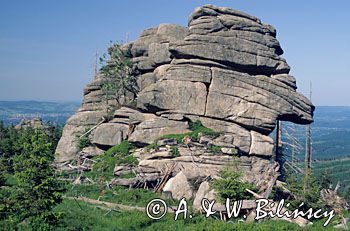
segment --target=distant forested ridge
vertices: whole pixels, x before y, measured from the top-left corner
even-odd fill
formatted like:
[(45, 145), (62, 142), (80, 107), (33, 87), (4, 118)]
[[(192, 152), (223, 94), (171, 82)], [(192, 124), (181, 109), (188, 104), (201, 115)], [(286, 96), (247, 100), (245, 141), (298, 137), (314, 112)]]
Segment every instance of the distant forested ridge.
[[(339, 158), (350, 157), (350, 107), (336, 106), (318, 106), (315, 111), (314, 118), (314, 123), (311, 125), (312, 129), (312, 137), (313, 159), (318, 160), (331, 160)], [(296, 153), (300, 160), (304, 160), (305, 148), (305, 133), (306, 126), (300, 125), (294, 125), (288, 122), (283, 122), (283, 130), (282, 135), (285, 142), (290, 143), (290, 139), (287, 133), (296, 137), (300, 145), (300, 150)], [(290, 147), (286, 146), (286, 153), (291, 153)]]
[[(314, 120), (315, 121), (312, 125), (313, 149), (313, 158), (320, 160), (328, 160), (350, 156), (350, 107), (342, 106), (317, 106), (315, 111)], [(29, 118), (38, 117), (42, 118), (44, 122), (50, 121), (56, 124), (64, 124), (69, 117), (77, 110), (80, 104), (79, 102), (54, 102), (32, 101), (0, 101), (0, 120), (4, 121), (5, 124), (18, 124), (22, 118), (31, 119)], [(297, 136), (302, 146), (304, 146), (305, 138), (305, 126), (297, 125)], [(299, 155), (303, 160), (304, 150), (301, 150)], [(291, 123), (284, 123), (286, 129)]]
[(49, 121), (58, 124), (64, 124), (69, 117), (77, 110), (80, 104), (79, 102), (53, 102), (31, 101), (0, 101), (0, 120), (4, 121), (5, 124), (18, 124), (20, 120), (24, 119), (29, 119), (35, 117), (39, 117), (43, 119), (43, 121), (47, 122)]

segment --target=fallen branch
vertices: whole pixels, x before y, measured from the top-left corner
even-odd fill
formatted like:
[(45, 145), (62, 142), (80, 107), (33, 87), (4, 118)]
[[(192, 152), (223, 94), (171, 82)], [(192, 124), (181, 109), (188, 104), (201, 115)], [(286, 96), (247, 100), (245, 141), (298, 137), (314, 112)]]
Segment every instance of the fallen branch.
[(291, 163), (287, 160), (286, 162), (285, 160), (285, 165), (286, 163), (289, 167), (293, 168), (291, 169), (298, 173), (302, 174), (305, 172), (298, 167)]
[(116, 208), (118, 209), (130, 211), (131, 210), (143, 211), (146, 209), (144, 208), (135, 206), (131, 206), (120, 204), (103, 201), (96, 200), (84, 197), (64, 197), (65, 199), (79, 201), (87, 202), (87, 203), (99, 205), (109, 208), (116, 209)]
[(174, 169), (175, 169), (176, 163), (174, 163), (171, 168), (168, 168), (166, 173), (163, 177), (159, 184), (155, 189), (155, 192), (159, 192), (164, 188), (165, 184), (169, 178)]
[(272, 191), (273, 187), (275, 184), (279, 175), (277, 172), (275, 172), (274, 177), (269, 181), (266, 189), (261, 195), (263, 198), (268, 198), (270, 195)]
[(73, 170), (87, 170), (91, 169), (87, 167), (82, 165), (76, 166), (74, 166), (70, 164), (66, 165)]
[(102, 120), (97, 124), (91, 128), (86, 132), (79, 137), (79, 139), (80, 139), (88, 134), (93, 130), (104, 122), (105, 122), (106, 119), (103, 117), (102, 116)]
[(278, 180), (276, 182), (276, 186), (282, 190), (282, 192), (294, 198), (296, 198), (296, 197), (289, 189), (284, 186), (286, 183), (284, 182), (282, 182)]
[[(82, 201), (91, 204), (99, 205), (104, 207), (106, 208), (118, 210), (117, 209), (128, 211), (140, 211), (144, 212), (145, 211), (145, 207), (132, 206), (115, 203), (103, 201), (95, 200), (90, 198), (84, 197), (63, 197), (66, 199), (70, 200), (74, 200), (78, 203), (77, 201)], [(174, 208), (170, 207), (168, 207), (168, 212), (172, 213), (176, 210)]]

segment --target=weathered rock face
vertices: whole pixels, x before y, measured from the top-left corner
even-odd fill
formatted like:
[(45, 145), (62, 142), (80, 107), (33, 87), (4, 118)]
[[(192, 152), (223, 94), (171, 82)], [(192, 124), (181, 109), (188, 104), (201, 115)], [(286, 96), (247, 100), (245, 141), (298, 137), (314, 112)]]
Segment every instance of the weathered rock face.
[(64, 162), (76, 159), (78, 154), (79, 150), (77, 146), (77, 137), (83, 134), (85, 130), (95, 126), (102, 121), (104, 121), (103, 117), (105, 114), (106, 106), (102, 98), (103, 98), (102, 86), (103, 76), (98, 73), (94, 80), (89, 84), (88, 84), (84, 90), (84, 99), (82, 105), (78, 110), (75, 115), (69, 118), (63, 130), (63, 133), (56, 150), (56, 156), (55, 161), (58, 163), (64, 163)]
[[(211, 179), (218, 178), (218, 172), (225, 166), (236, 165), (243, 173), (243, 180), (254, 184), (259, 192), (263, 192), (270, 183), (272, 179), (276, 179), (278, 174), (279, 165), (275, 162), (265, 158), (261, 158), (253, 155), (249, 156), (226, 152), (226, 148), (222, 147), (219, 151), (211, 149), (212, 145), (210, 137), (201, 136), (198, 142), (193, 140), (187, 144), (178, 144), (176, 140), (166, 139), (159, 140), (157, 147), (152, 149), (142, 148), (134, 150), (133, 155), (138, 161), (138, 165), (133, 167), (122, 165), (116, 166), (114, 170), (114, 175), (117, 176), (130, 172), (136, 173), (136, 177), (129, 179), (114, 179), (111, 184), (125, 185), (135, 187), (155, 187), (163, 184), (162, 191), (176, 200), (184, 197), (188, 199), (194, 199), (194, 206), (198, 209), (202, 198), (212, 199), (215, 197), (215, 193), (209, 186)], [(172, 153), (175, 147), (177, 150), (177, 154)]]
[(170, 42), (170, 51), (173, 57), (170, 64), (160, 66), (153, 71), (155, 82), (142, 89), (137, 100), (139, 108), (165, 114), (181, 113), (187, 115), (196, 115), (200, 117), (215, 118), (239, 125), (244, 128), (256, 131), (266, 135), (274, 129), (277, 118), (303, 124), (312, 122), (313, 107), (307, 99), (295, 91), (296, 87), (294, 78), (288, 74), (290, 68), (284, 59), (280, 56), (283, 52), (276, 38), (276, 30), (271, 26), (263, 24), (256, 18), (230, 9), (211, 6), (205, 6), (195, 10), (190, 17), (187, 36), (183, 39)]
[[(145, 169), (151, 169), (156, 175), (170, 162), (182, 162), (183, 169), (178, 169), (189, 181), (194, 177), (204, 177), (215, 174), (233, 155), (237, 155), (251, 167), (248, 171), (257, 172), (256, 178), (261, 177), (261, 173), (275, 168), (272, 159), (274, 145), (272, 140), (268, 135), (274, 130), (277, 119), (289, 121), (300, 124), (308, 124), (312, 122), (314, 107), (308, 99), (296, 91), (296, 79), (288, 74), (290, 69), (285, 59), (281, 57), (283, 51), (276, 37), (276, 31), (272, 26), (264, 24), (257, 18), (235, 10), (208, 5), (194, 9), (189, 19), (188, 27), (168, 24), (162, 24), (157, 27), (145, 30), (136, 41), (123, 45), (130, 50), (134, 67), (138, 74), (137, 81), (139, 91), (135, 99), (136, 107), (125, 105), (117, 108), (113, 119), (108, 121), (104, 119), (106, 106), (104, 102), (101, 84), (104, 76), (100, 73), (93, 82), (88, 85), (84, 91), (84, 101), (77, 113), (68, 120), (56, 151), (57, 155), (56, 162), (61, 163), (77, 158), (79, 151), (76, 145), (76, 135), (84, 133), (85, 129), (90, 129), (89, 138), (95, 149), (89, 149), (89, 156), (95, 155), (90, 150), (97, 150), (97, 154), (126, 139), (139, 145), (150, 144), (163, 135), (189, 132), (189, 121), (200, 120), (204, 126), (222, 133), (213, 140), (201, 137), (200, 143), (222, 147), (220, 154), (214, 155), (199, 148), (193, 158), (185, 147), (179, 147), (181, 157), (169, 158), (169, 152), (155, 152), (151, 158), (141, 157), (139, 166)], [(198, 160), (201, 167), (194, 169), (193, 162)], [(170, 190), (176, 182), (167, 186)], [(253, 182), (257, 179), (249, 179)]]

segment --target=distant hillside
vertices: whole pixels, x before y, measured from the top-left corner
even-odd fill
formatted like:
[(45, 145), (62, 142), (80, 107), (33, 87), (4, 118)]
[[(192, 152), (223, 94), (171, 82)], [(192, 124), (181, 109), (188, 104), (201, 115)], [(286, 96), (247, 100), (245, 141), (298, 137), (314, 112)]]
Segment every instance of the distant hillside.
[[(316, 178), (321, 179), (326, 173), (332, 182), (334, 187), (338, 182), (341, 184), (340, 191), (343, 195), (348, 192), (350, 185), (349, 177), (350, 169), (350, 107), (342, 107), (320, 106), (315, 109), (314, 122), (312, 125), (312, 136), (313, 158), (315, 161), (312, 166)], [(283, 141), (290, 144), (292, 143), (288, 135), (293, 135), (300, 146), (300, 148), (296, 153), (300, 162), (300, 166), (302, 169), (305, 153), (305, 132), (306, 126), (295, 125), (285, 122), (282, 125), (283, 131), (282, 133)], [(290, 159), (291, 151), (291, 147), (286, 144), (283, 151), (287, 159)]]
[(339, 107), (323, 106), (321, 107), (317, 107), (315, 113), (314, 117), (315, 121), (312, 127), (313, 129), (313, 138), (314, 158), (319, 159), (330, 159), (347, 156), (350, 156), (350, 107)]
[(340, 159), (328, 161), (323, 161), (315, 162), (313, 165), (313, 170), (317, 178), (322, 178), (325, 174), (329, 177), (333, 184), (333, 188), (339, 182), (341, 186), (340, 188), (340, 192), (344, 194), (345, 193), (347, 193), (350, 187), (350, 181), (349, 177), (350, 171), (350, 158), (343, 158), (345, 159)]
[(30, 101), (0, 101), (0, 120), (2, 120), (7, 124), (14, 124), (18, 123), (21, 119), (26, 118), (40, 117), (46, 122), (50, 121), (54, 123), (58, 123), (63, 124), (78, 108), (80, 104), (79, 102), (52, 102)]
[[(318, 106), (315, 111), (314, 122), (312, 127), (313, 158), (322, 160), (340, 158), (350, 156), (350, 107), (328, 106)], [(303, 160), (305, 152), (305, 132), (306, 126), (299, 125), (295, 126), (290, 123), (285, 122), (282, 127), (284, 128), (283, 139), (286, 142), (291, 143), (287, 133), (292, 134), (297, 138), (301, 148), (298, 153), (299, 159)], [(290, 154), (291, 149), (286, 145), (286, 152)], [(293, 127), (296, 130), (293, 134)]]
[(346, 131), (350, 131), (350, 107), (344, 106), (318, 106), (316, 108), (314, 117), (315, 121), (313, 125), (314, 128), (322, 129), (339, 130)]
[[(350, 107), (328, 106), (317, 106), (315, 112), (314, 119), (315, 121), (312, 126), (314, 158), (317, 159), (332, 159), (341, 157), (350, 156)], [(0, 101), (0, 120), (3, 120), (6, 124), (17, 123), (23, 118), (41, 117), (45, 121), (49, 121), (63, 124), (77, 110), (80, 105), (80, 102), (52, 102), (30, 101)], [(305, 140), (305, 126), (296, 126), (296, 135), (302, 147), (299, 153), (299, 158), (303, 160)], [(283, 127), (288, 130), (292, 125), (289, 123), (283, 123)], [(286, 133), (283, 138), (287, 141)]]

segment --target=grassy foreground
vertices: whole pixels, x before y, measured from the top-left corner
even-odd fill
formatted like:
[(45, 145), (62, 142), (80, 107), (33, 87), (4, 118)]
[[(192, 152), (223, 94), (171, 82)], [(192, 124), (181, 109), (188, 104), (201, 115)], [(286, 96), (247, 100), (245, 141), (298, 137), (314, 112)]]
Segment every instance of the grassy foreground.
[(63, 213), (63, 218), (58, 226), (54, 230), (110, 230), (167, 230), (171, 231), (178, 230), (245, 230), (257, 230), (261, 231), (270, 230), (313, 230), (317, 231), (322, 230), (336, 230), (330, 226), (326, 228), (322, 228), (322, 221), (309, 227), (301, 228), (297, 225), (282, 221), (274, 221), (270, 220), (259, 223), (250, 223), (252, 224), (240, 223), (238, 221), (226, 222), (216, 220), (212, 218), (206, 218), (202, 215), (197, 215), (190, 219), (182, 219), (174, 221), (172, 214), (169, 214), (162, 219), (157, 221), (152, 220), (146, 216), (146, 212), (134, 211), (122, 211), (118, 212), (114, 211), (110, 212), (99, 208), (94, 205), (79, 201), (79, 202), (71, 200), (64, 200), (61, 204), (56, 207), (54, 211)]
[[(159, 230), (163, 231), (189, 230), (211, 230), (215, 231), (234, 230), (242, 231), (249, 230), (267, 231), (274, 230), (308, 230), (312, 231), (329, 230), (337, 230), (332, 227), (340, 217), (336, 216), (327, 228), (323, 227), (324, 220), (318, 220), (312, 225), (302, 228), (297, 225), (285, 221), (267, 220), (256, 223), (244, 223), (236, 219), (226, 222), (218, 220), (214, 218), (205, 218), (203, 214), (190, 213), (194, 217), (185, 219), (180, 214), (180, 218), (175, 222), (173, 213), (169, 213), (160, 220), (153, 220), (148, 218), (145, 211), (126, 211), (118, 208), (114, 209), (110, 209), (102, 205), (93, 204), (79, 200), (72, 199), (72, 197), (84, 197), (97, 200), (144, 208), (151, 199), (163, 197), (158, 193), (142, 189), (129, 189), (119, 186), (107, 190), (102, 187), (95, 185), (69, 185), (68, 190), (65, 194), (65, 199), (52, 210), (61, 216), (55, 227), (50, 227), (50, 230), (59, 231), (76, 231), (95, 230), (99, 231), (140, 230)], [(177, 201), (167, 199), (166, 203), (174, 207), (178, 205)], [(19, 230), (32, 230), (24, 222)]]
[[(153, 220), (148, 218), (145, 211), (124, 211), (119, 209), (111, 210), (105, 207), (77, 200), (68, 199), (64, 199), (63, 202), (54, 208), (54, 212), (61, 214), (61, 218), (57, 226), (51, 230), (70, 231), (97, 230), (102, 231), (116, 230), (160, 230), (164, 231), (185, 230), (212, 230), (216, 231), (225, 230), (257, 230), (261, 231), (274, 230), (309, 230), (313, 231), (326, 230), (337, 230), (332, 227), (336, 217), (327, 228), (322, 227), (324, 220), (319, 220), (311, 226), (303, 228), (291, 223), (283, 221), (266, 220), (258, 223), (243, 223), (237, 220), (233, 220), (225, 222), (212, 218), (205, 218), (205, 216), (200, 214), (193, 214), (193, 218), (183, 219), (182, 214), (176, 222), (174, 219), (174, 214), (169, 213), (160, 220)], [(75, 197), (80, 196), (102, 201), (111, 202), (126, 205), (131, 205), (145, 208), (148, 202), (154, 198), (158, 198), (162, 195), (147, 190), (139, 189), (129, 189), (122, 187), (114, 187), (108, 190), (102, 189), (95, 185), (78, 185), (70, 187), (65, 195), (67, 197)], [(177, 206), (178, 202), (171, 200), (165, 200), (168, 205)], [(26, 226), (21, 230), (28, 230)]]

